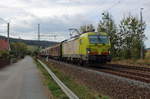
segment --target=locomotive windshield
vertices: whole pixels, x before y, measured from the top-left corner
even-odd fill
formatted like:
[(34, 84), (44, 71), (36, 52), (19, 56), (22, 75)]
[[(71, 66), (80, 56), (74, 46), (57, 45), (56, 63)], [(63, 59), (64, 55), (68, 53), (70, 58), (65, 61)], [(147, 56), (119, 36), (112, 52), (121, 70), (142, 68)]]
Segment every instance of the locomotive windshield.
[(108, 44), (109, 42), (108, 36), (94, 35), (90, 35), (89, 38), (89, 42), (92, 44)]

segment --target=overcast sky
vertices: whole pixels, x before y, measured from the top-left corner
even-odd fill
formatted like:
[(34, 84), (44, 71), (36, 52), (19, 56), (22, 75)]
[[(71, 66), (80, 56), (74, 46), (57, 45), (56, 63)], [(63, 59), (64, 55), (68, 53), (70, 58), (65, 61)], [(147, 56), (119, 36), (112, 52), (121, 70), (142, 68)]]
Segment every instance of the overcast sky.
[(124, 17), (122, 16), (127, 16), (130, 14), (139, 17), (140, 8), (144, 8), (143, 13), (143, 17), (146, 22), (147, 26), (145, 33), (148, 39), (145, 42), (146, 47), (150, 47), (150, 17), (149, 19), (150, 13), (150, 0), (0, 0), (0, 34), (2, 35), (6, 35), (6, 24), (3, 20), (3, 19), (8, 22), (10, 22), (10, 29), (11, 37), (21, 38), (26, 39), (37, 39), (37, 24), (40, 23), (41, 25), (41, 33), (44, 34), (57, 35), (57, 37), (56, 38), (52, 37), (44, 37), (43, 35), (42, 39), (56, 41), (60, 41), (69, 38), (69, 33), (68, 29), (74, 27), (74, 28), (78, 28), (82, 25), (87, 24), (94, 24), (96, 27), (101, 17), (101, 13), (105, 11), (109, 11), (112, 15), (114, 20), (118, 25), (119, 21)]

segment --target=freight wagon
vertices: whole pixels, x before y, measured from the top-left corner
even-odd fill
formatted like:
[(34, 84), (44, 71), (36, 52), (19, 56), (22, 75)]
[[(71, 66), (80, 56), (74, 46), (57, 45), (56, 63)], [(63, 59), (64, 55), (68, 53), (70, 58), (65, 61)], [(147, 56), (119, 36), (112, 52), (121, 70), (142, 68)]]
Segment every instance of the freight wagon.
[(61, 55), (61, 44), (56, 44), (58, 45), (55, 45), (49, 48), (49, 57), (55, 59), (59, 60)]
[(45, 57), (47, 57), (55, 59), (60, 59), (61, 53), (61, 45), (59, 44), (52, 46), (45, 49), (42, 49), (40, 52), (40, 56)]

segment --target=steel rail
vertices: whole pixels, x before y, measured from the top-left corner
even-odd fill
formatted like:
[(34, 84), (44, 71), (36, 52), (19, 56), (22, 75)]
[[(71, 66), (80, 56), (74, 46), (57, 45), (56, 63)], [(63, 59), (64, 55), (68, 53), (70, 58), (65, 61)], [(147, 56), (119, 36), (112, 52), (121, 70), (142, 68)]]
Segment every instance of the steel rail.
[[(118, 66), (115, 67), (115, 65), (112, 65), (112, 68), (111, 65), (106, 65), (102, 66), (102, 64), (99, 68), (95, 67), (89, 67), (91, 66), (84, 67), (77, 65), (66, 63), (54, 60), (51, 59), (52, 62), (55, 63), (59, 64), (76, 66), (79, 68), (85, 69), (89, 71), (91, 71), (91, 70), (97, 73), (100, 72), (108, 73), (111, 74), (122, 77), (128, 78), (134, 80), (143, 82), (148, 83), (150, 83), (149, 74), (147, 75), (148, 74), (143, 74), (144, 71), (146, 71), (144, 67), (144, 69), (140, 67), (141, 68), (133, 68), (135, 67), (131, 68), (133, 67), (130, 68), (129, 66), (127, 67), (125, 66), (121, 68), (121, 66), (118, 67)], [(134, 71), (129, 71), (126, 69), (132, 70)], [(137, 72), (137, 75), (136, 72), (134, 70), (138, 71), (137, 70), (140, 72)], [(140, 70), (142, 70), (142, 74), (141, 72)], [(114, 66), (115, 68), (113, 68)]]
[(38, 61), (47, 71), (53, 79), (60, 87), (65, 94), (70, 98), (68, 99), (79, 99), (79, 97), (72, 92), (59, 78), (49, 69), (51, 68), (48, 68), (46, 64), (45, 64), (41, 61), (38, 59)]

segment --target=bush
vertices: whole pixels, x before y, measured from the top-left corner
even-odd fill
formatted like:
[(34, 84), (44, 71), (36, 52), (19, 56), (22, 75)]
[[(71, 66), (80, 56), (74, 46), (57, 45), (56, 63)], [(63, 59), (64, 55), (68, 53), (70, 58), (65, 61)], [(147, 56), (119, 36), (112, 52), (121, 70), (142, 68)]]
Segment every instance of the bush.
[(11, 55), (15, 55), (13, 56), (20, 58), (24, 58), (24, 57), (27, 53), (28, 52), (27, 49), (27, 45), (23, 43), (18, 42), (16, 43), (11, 43), (10, 47), (11, 45), (11, 53), (10, 51)]
[(0, 51), (0, 58), (3, 59), (9, 59), (10, 58), (9, 51), (5, 50), (1, 50), (3, 51)]

